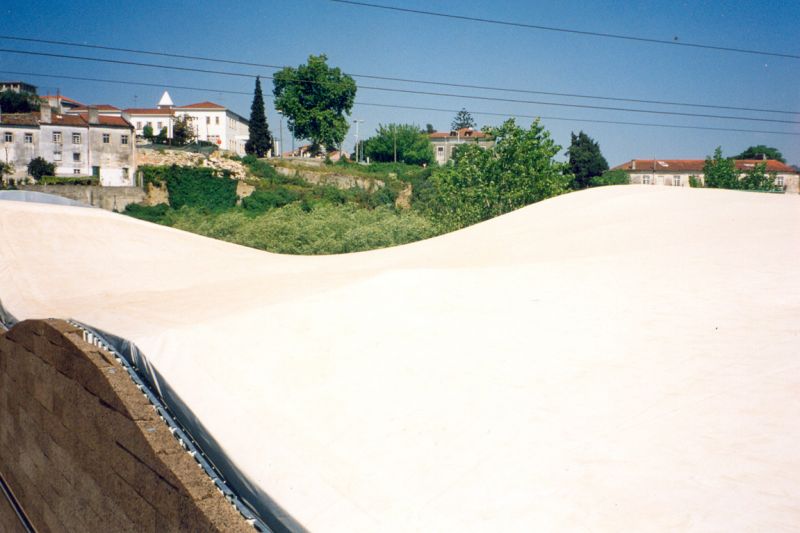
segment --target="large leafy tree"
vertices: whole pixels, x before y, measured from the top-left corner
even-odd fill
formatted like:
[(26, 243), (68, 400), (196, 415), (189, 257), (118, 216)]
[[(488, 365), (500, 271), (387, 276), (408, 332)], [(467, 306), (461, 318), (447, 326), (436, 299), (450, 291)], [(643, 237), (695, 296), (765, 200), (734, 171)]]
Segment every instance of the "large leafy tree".
[(253, 154), (259, 157), (264, 157), (269, 151), (273, 144), (272, 137), (267, 123), (263, 96), (261, 86), (260, 79), (257, 75), (256, 79), (249, 123), (249, 137), (245, 147), (246, 154)]
[(713, 157), (707, 157), (703, 169), (706, 188), (738, 189), (740, 186), (738, 177), (739, 173), (736, 168), (733, 160), (723, 157), (721, 147), (716, 147)]
[(318, 56), (310, 55), (307, 64), (302, 64), (296, 68), (286, 67), (274, 75), (274, 85), (275, 107), (283, 112), (287, 119), (288, 127), (296, 137), (311, 140), (313, 151), (318, 152), (322, 147), (331, 150), (341, 145), (348, 130), (349, 124), (345, 114), (349, 114), (353, 106), (357, 88), (354, 80), (337, 68), (332, 68), (327, 65), (327, 57), (323, 54)]
[(454, 131), (465, 128), (475, 128), (476, 124), (471, 114), (463, 107), (458, 113), (451, 124), (451, 129)]
[(776, 173), (767, 173), (766, 168), (766, 163), (757, 164), (746, 172), (739, 181), (739, 188), (744, 190), (761, 191), (771, 191), (777, 188), (775, 184), (776, 178)]
[(379, 125), (376, 135), (366, 140), (364, 147), (364, 153), (371, 161), (386, 162), (396, 161), (414, 165), (432, 164), (434, 160), (433, 147), (427, 135), (422, 133), (418, 125), (404, 124), (390, 124), (386, 125)]
[(776, 160), (785, 163), (786, 161), (781, 152), (775, 148), (763, 145), (758, 145), (756, 146), (751, 146), (738, 155), (733, 158), (736, 159), (762, 159), (764, 155), (768, 159)]
[(581, 130), (578, 135), (571, 133), (571, 143), (568, 150), (569, 162), (569, 168), (574, 177), (571, 185), (573, 189), (582, 189), (592, 185), (592, 178), (596, 178), (603, 175), (609, 168), (607, 161), (602, 154), (598, 143)]
[(25, 113), (38, 111), (40, 106), (43, 101), (37, 95), (23, 91), (19, 92), (8, 90), (4, 90), (0, 92), (0, 109), (4, 113)]
[(562, 148), (555, 143), (546, 129), (536, 120), (528, 130), (516, 125), (515, 120), (511, 119), (498, 128), (487, 128), (487, 132), (497, 139), (494, 147), (485, 149), (471, 143), (460, 146), (454, 156), (453, 164), (437, 169), (431, 178), (433, 186), (431, 207), (448, 229), (454, 229), (488, 219), (538, 201), (566, 192), (572, 179), (566, 163), (557, 162), (554, 158)]
[(55, 173), (55, 165), (41, 157), (36, 157), (30, 161), (27, 167), (28, 173), (33, 178), (38, 181), (45, 176), (53, 176)]
[(195, 138), (195, 133), (188, 115), (184, 114), (184, 115), (177, 117), (173, 125), (173, 132), (172, 143), (177, 146), (181, 146), (192, 143)]

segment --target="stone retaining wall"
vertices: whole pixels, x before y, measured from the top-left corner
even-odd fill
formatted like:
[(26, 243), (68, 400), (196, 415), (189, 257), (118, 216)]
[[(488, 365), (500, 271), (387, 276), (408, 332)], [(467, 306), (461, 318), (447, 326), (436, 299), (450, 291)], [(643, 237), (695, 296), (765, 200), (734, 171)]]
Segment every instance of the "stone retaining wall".
[(139, 187), (108, 187), (88, 185), (44, 185), (33, 184), (29, 185), (20, 185), (16, 188), (21, 190), (34, 191), (61, 196), (103, 209), (122, 212), (128, 204), (142, 202), (146, 195), (143, 189)]
[[(167, 532), (176, 531), (212, 532), (223, 531), (251, 533), (255, 531), (225, 499), (194, 460), (182, 448), (120, 364), (111, 355), (83, 341), (81, 331), (60, 320), (28, 320), (0, 336), (0, 475), (8, 484), (38, 532), (95, 531)], [(0, 531), (18, 531), (16, 517), (5, 502), (0, 500)]]

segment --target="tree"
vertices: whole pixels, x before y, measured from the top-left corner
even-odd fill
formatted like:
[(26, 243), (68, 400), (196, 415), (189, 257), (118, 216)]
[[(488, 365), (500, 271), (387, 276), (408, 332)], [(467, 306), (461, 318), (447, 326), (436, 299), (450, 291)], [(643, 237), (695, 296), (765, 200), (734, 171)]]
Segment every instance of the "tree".
[(428, 123), (425, 128), (424, 133), (429, 134), (435, 133), (436, 130), (435, 129), (432, 124)]
[(471, 143), (463, 145), (455, 152), (453, 164), (437, 169), (431, 177), (433, 188), (431, 203), (433, 215), (443, 220), (445, 227), (454, 229), (488, 219), (538, 201), (566, 192), (572, 179), (566, 164), (554, 160), (561, 148), (552, 139), (549, 133), (538, 120), (534, 121), (529, 130), (517, 126), (512, 118), (497, 128), (487, 128), (487, 132), (497, 139), (493, 148), (483, 148)]
[(758, 145), (749, 147), (740, 154), (734, 157), (733, 159), (762, 159), (764, 155), (767, 159), (771, 159), (786, 163), (786, 161), (781, 152), (775, 148), (762, 145)]
[(254, 95), (251, 107), (251, 111), (249, 123), (249, 138), (245, 146), (245, 150), (247, 154), (253, 154), (259, 157), (265, 157), (271, 148), (273, 144), (272, 136), (267, 123), (263, 96), (260, 81), (260, 77), (257, 76), (255, 84)]
[(0, 109), (4, 113), (22, 113), (35, 112), (39, 110), (42, 100), (37, 95), (23, 91), (19, 92), (8, 90), (0, 91)]
[(185, 114), (176, 118), (173, 127), (173, 133), (172, 142), (174, 145), (181, 146), (192, 143), (195, 138), (195, 134), (190, 122), (191, 118)]
[(53, 176), (55, 173), (55, 165), (47, 161), (41, 157), (36, 157), (30, 161), (27, 167), (28, 174), (38, 181), (44, 176)]
[(295, 137), (311, 140), (312, 150), (317, 154), (323, 146), (326, 150), (332, 150), (341, 145), (350, 125), (344, 115), (349, 114), (353, 106), (357, 88), (353, 78), (341, 72), (340, 68), (331, 68), (326, 64), (327, 56), (323, 54), (318, 56), (310, 55), (307, 64), (302, 64), (296, 68), (286, 67), (274, 75), (274, 85), (275, 107), (283, 112), (287, 119), (288, 127)]
[(628, 173), (622, 170), (607, 170), (599, 176), (594, 176), (590, 178), (589, 187), (629, 184), (630, 180)]
[(709, 188), (738, 189), (739, 185), (738, 173), (734, 161), (723, 157), (721, 147), (716, 147), (713, 157), (707, 157), (704, 166), (705, 186)]
[(454, 131), (465, 128), (475, 128), (476, 124), (471, 114), (463, 107), (462, 110), (458, 112), (451, 125), (451, 130)]
[(9, 163), (0, 162), (0, 184), (4, 183), (4, 176), (8, 174), (14, 174), (15, 169), (13, 164)]
[(432, 164), (434, 160), (433, 147), (427, 135), (420, 132), (419, 126), (408, 124), (389, 124), (385, 125), (379, 125), (376, 135), (366, 140), (364, 146), (364, 154), (373, 161), (382, 162), (389, 162), (396, 161), (414, 165)]
[(573, 132), (571, 135), (571, 144), (568, 150), (569, 160), (569, 168), (574, 177), (571, 187), (574, 189), (583, 189), (590, 186), (592, 179), (600, 176), (610, 168), (600, 149), (599, 144), (581, 130), (577, 136)]
[(154, 132), (153, 128), (151, 124), (146, 124), (143, 129), (143, 137), (147, 140), (152, 142), (152, 141), (154, 137)]
[(745, 174), (739, 181), (739, 188), (744, 190), (759, 191), (771, 191), (777, 189), (776, 183), (776, 173), (766, 173), (766, 163), (756, 164), (753, 168), (748, 170)]
[(159, 144), (166, 144), (168, 132), (166, 127), (162, 127), (157, 136), (153, 137), (152, 141)]

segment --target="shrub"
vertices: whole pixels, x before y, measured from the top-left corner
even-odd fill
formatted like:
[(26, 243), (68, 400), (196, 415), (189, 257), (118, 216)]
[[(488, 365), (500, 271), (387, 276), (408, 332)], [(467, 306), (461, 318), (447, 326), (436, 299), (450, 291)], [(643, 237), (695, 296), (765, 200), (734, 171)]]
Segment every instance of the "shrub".
[(169, 210), (169, 206), (165, 204), (159, 204), (155, 206), (145, 206), (138, 204), (128, 204), (124, 210), (124, 214), (143, 220), (156, 223), (164, 223), (164, 220)]
[(702, 188), (703, 186), (702, 180), (699, 177), (692, 175), (690, 176), (689, 177), (689, 184), (691, 188)]
[(38, 181), (40, 179), (44, 176), (52, 176), (55, 172), (55, 165), (47, 161), (41, 157), (36, 157), (30, 161), (27, 167), (28, 174)]
[(143, 183), (166, 184), (171, 206), (176, 209), (186, 206), (198, 207), (208, 210), (220, 210), (235, 207), (237, 199), (236, 190), (237, 184), (236, 180), (217, 176), (213, 169), (202, 167), (184, 167), (173, 165), (168, 167), (144, 166), (140, 167), (143, 173)]
[(264, 190), (256, 190), (249, 196), (242, 199), (242, 207), (247, 211), (258, 213), (262, 213), (270, 209), (284, 206), (296, 201), (301, 197), (298, 193), (281, 186)]
[(601, 176), (595, 176), (590, 178), (589, 186), (592, 187), (601, 186), (616, 185), (629, 184), (630, 180), (628, 174), (621, 170), (609, 170), (604, 172)]
[(66, 176), (62, 177), (50, 176), (43, 176), (39, 181), (39, 183), (49, 185), (98, 185), (100, 181), (98, 176)]

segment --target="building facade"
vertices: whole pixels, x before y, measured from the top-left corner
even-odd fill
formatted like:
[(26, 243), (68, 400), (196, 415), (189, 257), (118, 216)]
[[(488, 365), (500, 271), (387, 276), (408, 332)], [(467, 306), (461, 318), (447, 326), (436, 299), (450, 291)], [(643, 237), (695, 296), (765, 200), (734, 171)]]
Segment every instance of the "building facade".
[[(690, 178), (695, 177), (704, 184), (704, 168), (705, 160), (652, 160), (634, 159), (612, 168), (612, 170), (621, 170), (627, 173), (632, 184), (659, 185), (686, 187), (690, 186)], [(742, 176), (748, 171), (760, 164), (765, 164), (767, 173), (774, 174), (776, 187), (781, 188), (787, 193), (798, 194), (800, 190), (800, 174), (791, 167), (777, 160), (735, 160), (735, 166), (740, 171)]]
[(0, 91), (3, 91), (7, 90), (18, 93), (23, 92), (27, 92), (33, 94), (37, 94), (37, 87), (31, 84), (25, 82), (19, 81), (0, 81)]
[(429, 134), (429, 139), (433, 145), (435, 160), (440, 166), (450, 161), (456, 148), (460, 145), (467, 143), (473, 143), (483, 148), (488, 148), (493, 147), (495, 143), (493, 139), (484, 132), (470, 128), (462, 128), (462, 129), (446, 132), (436, 132)]
[(13, 171), (5, 178), (19, 181), (27, 178), (27, 165), (33, 158), (40, 157), (54, 164), (56, 176), (96, 176), (103, 186), (131, 186), (135, 184), (136, 156), (134, 128), (124, 117), (100, 115), (95, 108), (88, 108), (86, 114), (57, 114), (47, 105), (43, 105), (39, 113), (26, 113), (0, 116), (0, 138), (3, 142), (0, 154), (4, 162), (13, 166)]
[(197, 140), (211, 142), (223, 150), (227, 150), (241, 156), (246, 155), (245, 146), (249, 137), (249, 123), (246, 119), (221, 105), (207, 101), (181, 106), (175, 106), (166, 90), (156, 108), (132, 108), (123, 110), (135, 128), (136, 134), (141, 137), (144, 133), (144, 128), (148, 125), (152, 127), (155, 136), (165, 127), (167, 138), (172, 138), (176, 118), (187, 116)]

